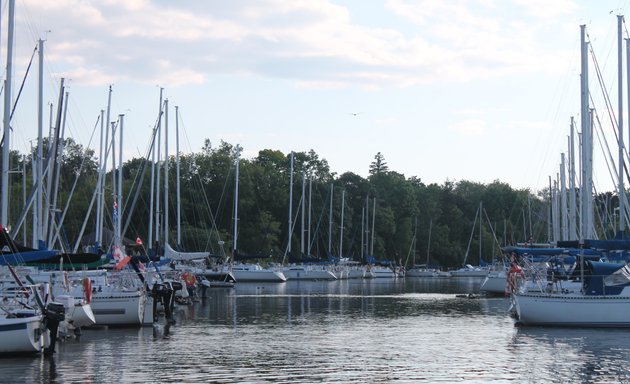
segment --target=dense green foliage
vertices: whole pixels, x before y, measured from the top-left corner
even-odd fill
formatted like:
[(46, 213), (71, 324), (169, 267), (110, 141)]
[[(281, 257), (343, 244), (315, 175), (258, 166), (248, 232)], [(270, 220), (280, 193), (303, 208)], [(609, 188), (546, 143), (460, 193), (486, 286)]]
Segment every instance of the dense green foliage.
[[(348, 172), (338, 175), (331, 172), (328, 163), (312, 151), (294, 153), (292, 225), (291, 249), (293, 255), (299, 255), (302, 247), (313, 255), (326, 259), (330, 242), (333, 254), (358, 260), (372, 249), (376, 259), (389, 259), (407, 265), (425, 263), (428, 256), (430, 264), (449, 268), (462, 265), (468, 248), (468, 263), (478, 264), (480, 255), (486, 262), (497, 256), (501, 245), (524, 241), (531, 235), (535, 241), (547, 241), (547, 202), (525, 190), (515, 190), (499, 180), (487, 185), (468, 181), (446, 181), (443, 185), (425, 184), (417, 177), (407, 177), (388, 168), (383, 155), (378, 152), (373, 163), (366, 164), (367, 178)], [(229, 253), (233, 243), (234, 214), (235, 162), (242, 148), (223, 142), (215, 148), (207, 141), (200, 152), (180, 155), (181, 209), (181, 248), (188, 251), (209, 250), (215, 253)], [(286, 261), (289, 227), (290, 155), (267, 148), (251, 159), (239, 159), (238, 248), (241, 253), (272, 255), (275, 261)], [(63, 224), (62, 239), (72, 246), (77, 240), (95, 189), (98, 164), (93, 152), (68, 139), (64, 146), (57, 207), (60, 215), (68, 207)], [(125, 237), (148, 239), (152, 162), (136, 158), (123, 165), (123, 219), (131, 219)], [(20, 214), (23, 204), (23, 179), (20, 170), (26, 169), (26, 195), (32, 190), (31, 157), (12, 153), (12, 161), (10, 222), (14, 222)], [(171, 156), (169, 170), (169, 245), (177, 244), (176, 170), (175, 157)], [(105, 227), (111, 228), (112, 193), (111, 172), (107, 175)], [(33, 227), (30, 213), (16, 237), (20, 241), (25, 227), (28, 242)], [(306, 201), (304, 241), (301, 241), (302, 215), (302, 195)], [(95, 220), (93, 208), (84, 235), (94, 231)], [(164, 218), (164, 186), (160, 190), (160, 219)], [(483, 203), (481, 233), (478, 219), (473, 227), (480, 203)], [(137, 201), (130, 217), (128, 211), (137, 192)], [(342, 195), (344, 200), (343, 215), (343, 241), (341, 235)], [(67, 203), (74, 184), (75, 191)], [(75, 184), (77, 174), (80, 182)]]

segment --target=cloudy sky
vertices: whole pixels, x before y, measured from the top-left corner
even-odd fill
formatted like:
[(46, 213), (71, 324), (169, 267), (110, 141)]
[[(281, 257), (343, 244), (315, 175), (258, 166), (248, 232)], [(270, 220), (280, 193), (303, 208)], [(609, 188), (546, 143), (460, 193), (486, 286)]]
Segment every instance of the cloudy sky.
[[(548, 0), (198, 0), (178, 1), (156, 0), (16, 0), (16, 27), (13, 95), (17, 92), (38, 39), (45, 39), (45, 101), (56, 105), (60, 78), (65, 78), (69, 95), (67, 133), (85, 146), (97, 147), (97, 137), (90, 139), (101, 109), (106, 108), (108, 86), (112, 84), (112, 115), (125, 114), (125, 157), (142, 157), (157, 116), (160, 86), (171, 106), (180, 107), (181, 152), (199, 151), (205, 138), (217, 146), (221, 140), (244, 147), (244, 157), (253, 157), (262, 149), (276, 149), (284, 152), (313, 150), (339, 174), (350, 171), (365, 177), (377, 151), (382, 153), (390, 169), (428, 183), (465, 180), (488, 183), (498, 179), (517, 188), (541, 189), (559, 172), (560, 154), (567, 151), (570, 116), (579, 120), (580, 25), (584, 23), (605, 85), (601, 89), (592, 68), (591, 93), (600, 95), (605, 88), (617, 110), (616, 53), (617, 15), (629, 11), (629, 1)], [(28, 76), (14, 116), (12, 147), (24, 153), (36, 137), (36, 64)], [(604, 135), (615, 136), (605, 105), (596, 105)], [(2, 0), (2, 61), (5, 57), (7, 0)], [(612, 183), (606, 167), (594, 176), (604, 190)], [(168, 151), (174, 154), (174, 138), (170, 138)], [(175, 112), (169, 111), (172, 135)]]

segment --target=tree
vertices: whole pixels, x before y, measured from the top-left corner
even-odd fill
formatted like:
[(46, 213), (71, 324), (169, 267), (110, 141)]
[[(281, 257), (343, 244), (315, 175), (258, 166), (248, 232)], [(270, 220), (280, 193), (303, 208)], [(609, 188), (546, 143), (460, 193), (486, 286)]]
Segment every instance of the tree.
[(382, 152), (378, 152), (375, 156), (374, 159), (375, 159), (370, 165), (369, 174), (372, 175), (383, 173), (387, 172), (389, 169), (386, 162), (385, 163), (384, 156), (380, 153)]

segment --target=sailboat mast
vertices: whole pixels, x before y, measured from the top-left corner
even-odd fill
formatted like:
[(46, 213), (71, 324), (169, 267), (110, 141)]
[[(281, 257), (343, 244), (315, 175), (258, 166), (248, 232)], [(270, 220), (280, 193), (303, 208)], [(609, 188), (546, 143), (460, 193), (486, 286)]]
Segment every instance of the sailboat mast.
[(153, 137), (153, 142), (151, 154), (152, 155), (151, 174), (150, 189), (151, 187), (150, 198), (149, 220), (148, 235), (149, 247), (153, 247), (153, 236), (154, 214), (154, 205), (155, 183), (156, 154), (155, 143), (156, 135), (159, 135), (159, 127), (161, 123), (162, 108), (163, 96), (163, 89), (161, 86), (160, 91), (159, 101), (158, 118), (156, 131)]
[[(108, 147), (109, 145), (110, 119), (111, 107), (112, 87), (110, 84), (108, 94), (108, 100), (105, 124), (105, 138), (104, 142), (105, 154), (104, 158), (100, 158), (101, 164), (101, 168), (100, 172), (102, 176), (98, 187), (100, 195), (99, 202), (97, 205), (97, 209), (100, 213), (99, 220), (97, 226), (97, 245), (100, 246), (102, 242), (103, 229), (105, 196), (104, 191), (104, 187), (106, 180), (107, 159), (109, 151)], [(112, 137), (114, 133), (112, 129)], [(112, 152), (113, 154), (113, 147)]]
[(168, 100), (166, 98), (164, 108), (165, 108), (164, 129), (165, 145), (164, 178), (164, 243), (165, 247), (169, 242), (169, 238), (168, 234), (169, 228), (169, 204), (168, 206), (169, 188), (168, 184), (169, 182), (169, 163), (168, 140)]
[(372, 231), (371, 229), (372, 234), (370, 248), (370, 254), (373, 255), (374, 253), (374, 249), (373, 251), (374, 246), (374, 242), (375, 232), (374, 228), (375, 222), (376, 202), (376, 198), (373, 199), (372, 222)]
[(365, 207), (362, 207), (361, 222), (361, 243), (360, 250), (361, 248), (360, 255), (361, 259), (363, 259), (365, 254), (364, 251), (367, 248), (364, 248), (364, 244), (368, 242), (365, 239), (365, 228), (366, 224), (365, 221)]
[(292, 250), (291, 248), (292, 240), (292, 217), (293, 195), (293, 175), (294, 155), (293, 150), (290, 154), (290, 184), (289, 205), (288, 228), (288, 240), (287, 251), (290, 256)]
[(427, 255), (426, 268), (429, 268), (429, 264), (430, 248), (431, 241), (432, 227), (432, 219), (430, 219), (429, 230), (428, 240), (427, 251)]
[(118, 171), (117, 196), (118, 204), (117, 227), (117, 236), (122, 245), (122, 213), (124, 212), (123, 208), (122, 199), (122, 161), (123, 157), (122, 153), (123, 143), (123, 135), (124, 115), (120, 113), (119, 118), (119, 152)]
[(236, 253), (237, 249), (238, 229), (238, 196), (239, 166), (239, 154), (237, 152), (235, 162), (235, 176), (234, 209), (234, 219), (233, 238), (234, 236), (233, 243), (233, 253)]
[(480, 221), (479, 228), (479, 265), (481, 265), (482, 255), (482, 221), (483, 223), (482, 216), (483, 209), (482, 206), (483, 202), (480, 202), (479, 211), (479, 223)]
[(618, 153), (619, 158), (618, 165), (618, 184), (619, 206), (619, 230), (622, 234), (625, 230), (625, 202), (624, 179), (624, 157), (623, 120), (623, 64), (622, 47), (623, 35), (622, 30), (624, 18), (621, 14), (617, 16), (618, 22), (618, 73), (618, 128), (619, 132)]
[[(630, 111), (630, 39), (625, 39), (626, 47), (626, 73), (627, 71), (626, 82), (627, 82), (626, 87), (627, 92), (629, 93), (627, 97), (628, 110)], [(626, 216), (626, 210), (622, 211), (620, 208), (620, 215), (623, 215), (624, 219)], [(623, 198), (624, 196), (624, 206), (625, 208), (626, 197), (624, 192)], [(630, 126), (628, 130), (629, 136), (630, 134)], [(628, 142), (630, 143), (630, 136)], [(628, 119), (628, 120), (630, 124), (630, 119)], [(628, 161), (630, 164), (630, 159)]]
[(54, 246), (53, 241), (55, 231), (57, 216), (56, 218), (57, 208), (57, 204), (61, 169), (61, 165), (63, 154), (63, 142), (65, 135), (65, 131), (68, 101), (68, 92), (65, 92), (65, 103), (60, 99), (60, 108), (63, 103), (63, 114), (61, 120), (60, 127), (57, 131), (56, 147), (54, 163), (54, 184), (52, 192), (53, 199), (52, 202), (52, 213), (50, 218), (51, 224), (49, 228), (48, 241), (48, 246), (52, 248)]
[(33, 247), (39, 250), (39, 241), (43, 239), (43, 225), (42, 221), (43, 207), (42, 190), (43, 170), (43, 93), (43, 72), (44, 50), (44, 43), (42, 39), (38, 39), (38, 105), (37, 109), (38, 113), (38, 128), (37, 151), (37, 160), (36, 164), (37, 172), (37, 180), (39, 180), (36, 192), (36, 203), (35, 226), (36, 230), (34, 236)]
[(335, 184), (331, 183), (330, 188), (330, 196), (329, 217), (329, 224), (328, 245), (328, 251), (329, 255), (332, 255), (332, 231), (333, 219), (332, 215), (333, 209), (333, 199), (334, 185)]
[[(160, 111), (160, 116), (158, 126), (157, 142), (156, 169), (155, 210), (155, 241), (159, 246), (160, 242), (161, 220), (162, 219), (160, 207), (161, 203), (160, 202), (161, 196), (160, 192), (161, 178), (160, 179), (161, 171), (160, 163), (161, 161), (161, 146), (162, 124), (162, 109)], [(156, 252), (159, 252), (159, 249), (156, 249)], [(161, 108), (163, 108), (163, 104), (161, 104)]]
[(341, 212), (340, 231), (340, 239), (339, 254), (340, 259), (343, 255), (342, 251), (343, 247), (343, 238), (344, 220), (344, 216), (345, 196), (345, 190), (342, 190)]
[(364, 225), (362, 225), (362, 230), (365, 234), (365, 242), (361, 244), (362, 248), (365, 246), (365, 254), (366, 256), (369, 252), (369, 199), (369, 195), (367, 195), (366, 198), (364, 212), (365, 210), (365, 213), (363, 221)]
[(311, 212), (312, 204), (311, 206), (312, 198), (312, 182), (313, 178), (311, 174), (309, 177), (308, 205), (307, 227), (307, 254), (311, 256)]
[(178, 106), (175, 106), (175, 110), (176, 122), (175, 126), (176, 134), (176, 193), (177, 209), (176, 213), (177, 217), (177, 245), (180, 246), (181, 244), (181, 216), (180, 197), (181, 199), (180, 190), (180, 165), (179, 142), (179, 117)]
[(569, 152), (569, 240), (576, 240), (577, 236), (577, 210), (575, 180), (575, 149), (574, 145), (575, 141), (574, 118), (572, 115), (570, 122)]
[(591, 136), (592, 129), (589, 104), (588, 75), (588, 66), (586, 34), (586, 25), (580, 25), (581, 33), (581, 129), (582, 134), (581, 179), (582, 187), (580, 188), (581, 198), (581, 213), (580, 240), (582, 243), (585, 238), (591, 238), (591, 228), (593, 213), (591, 208), (592, 188), (592, 183), (590, 167), (592, 159), (592, 134)]
[(8, 30), (7, 41), (7, 52), (6, 75), (4, 91), (4, 107), (3, 126), (4, 138), (2, 160), (1, 191), (1, 211), (0, 224), (4, 226), (8, 226), (8, 194), (9, 190), (8, 186), (9, 178), (10, 131), (10, 124), (11, 98), (13, 63), (14, 18), (14, 14), (15, 0), (9, 0)]
[(300, 251), (301, 255), (304, 255), (305, 248), (304, 245), (305, 223), (305, 196), (306, 176), (304, 170), (302, 173), (302, 186), (301, 209), (301, 223), (300, 246)]

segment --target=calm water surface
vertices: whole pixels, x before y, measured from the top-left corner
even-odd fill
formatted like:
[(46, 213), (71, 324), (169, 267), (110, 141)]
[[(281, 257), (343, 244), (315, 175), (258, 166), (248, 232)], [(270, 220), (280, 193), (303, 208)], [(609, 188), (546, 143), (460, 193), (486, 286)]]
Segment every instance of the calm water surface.
[(507, 313), (509, 302), (503, 298), (458, 298), (455, 294), (478, 292), (482, 280), (471, 278), (447, 279), (386, 279), (322, 282), (290, 282), (278, 284), (242, 283), (231, 289), (212, 289), (202, 301), (192, 306), (178, 306), (177, 323), (165, 337), (163, 327), (156, 332), (152, 327), (135, 329), (86, 330), (80, 339), (57, 344), (57, 353), (53, 358), (36, 357), (0, 358), (0, 382), (71, 383), (232, 382), (264, 383), (271, 382), (299, 383), (328, 382), (357, 383), (408, 382), (484, 382), (555, 383), (630, 382), (626, 366), (630, 358), (629, 330), (539, 328), (516, 328)]

